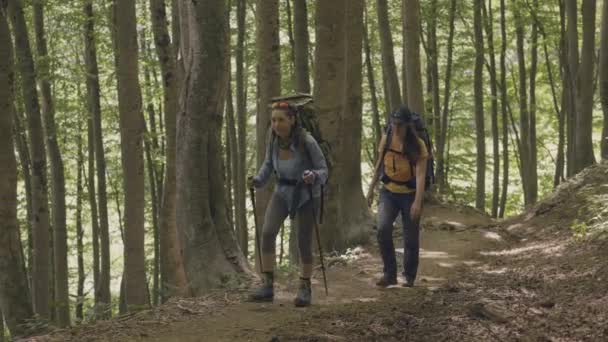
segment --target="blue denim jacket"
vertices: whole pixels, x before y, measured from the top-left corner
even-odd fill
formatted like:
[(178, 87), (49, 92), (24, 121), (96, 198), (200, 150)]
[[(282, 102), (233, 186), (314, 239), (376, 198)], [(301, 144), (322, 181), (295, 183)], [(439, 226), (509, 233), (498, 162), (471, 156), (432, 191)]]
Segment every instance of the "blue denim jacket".
[[(265, 159), (253, 181), (255, 187), (263, 187), (268, 181), (272, 173), (275, 173), (278, 178), (300, 180), (306, 170), (310, 170), (314, 172), (315, 178), (312, 191), (313, 197), (317, 198), (321, 196), (321, 186), (327, 181), (328, 175), (328, 170), (326, 161), (321, 149), (312, 135), (306, 132), (303, 141), (305, 145), (304, 150), (292, 143), (290, 147), (296, 162), (289, 164), (293, 166), (287, 169), (278, 167), (279, 152), (278, 139), (274, 139), (269, 145), (266, 151)], [(292, 211), (291, 205), (294, 194), (294, 186), (277, 184), (275, 190), (276, 193), (284, 199)], [(300, 194), (297, 209), (309, 200), (309, 189), (303, 188)]]

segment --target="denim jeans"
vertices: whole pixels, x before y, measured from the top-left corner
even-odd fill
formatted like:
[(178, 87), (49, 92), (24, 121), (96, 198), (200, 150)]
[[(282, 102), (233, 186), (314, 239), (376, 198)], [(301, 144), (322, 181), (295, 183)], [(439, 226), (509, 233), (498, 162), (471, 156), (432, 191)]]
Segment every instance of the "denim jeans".
[(404, 270), (403, 274), (409, 280), (413, 281), (416, 277), (419, 261), (419, 220), (413, 221), (410, 217), (410, 210), (415, 198), (415, 193), (405, 194), (394, 193), (383, 188), (380, 193), (378, 213), (378, 228), (377, 237), (384, 266), (383, 270), (385, 276), (389, 279), (396, 279), (397, 271), (397, 266), (395, 254), (395, 249), (392, 236), (393, 228), (393, 224), (399, 213), (401, 213), (403, 224), (404, 252), (404, 261), (403, 259)]

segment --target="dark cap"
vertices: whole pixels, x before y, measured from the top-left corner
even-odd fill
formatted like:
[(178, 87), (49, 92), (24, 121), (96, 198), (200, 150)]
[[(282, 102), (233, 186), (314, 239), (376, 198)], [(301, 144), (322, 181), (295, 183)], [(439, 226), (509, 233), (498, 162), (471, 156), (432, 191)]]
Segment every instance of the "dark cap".
[(412, 119), (412, 114), (408, 107), (404, 105), (399, 108), (391, 113), (390, 116), (391, 121), (396, 122), (410, 122)]

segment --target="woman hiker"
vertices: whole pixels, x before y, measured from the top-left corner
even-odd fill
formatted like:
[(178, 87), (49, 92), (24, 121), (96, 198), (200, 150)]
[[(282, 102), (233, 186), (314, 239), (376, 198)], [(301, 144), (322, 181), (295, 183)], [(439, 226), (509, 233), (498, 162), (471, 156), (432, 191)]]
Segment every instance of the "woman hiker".
[(387, 134), (383, 135), (379, 144), (378, 157), (374, 176), (367, 195), (368, 206), (372, 205), (374, 194), (374, 189), (379, 178), (384, 183), (379, 196), (377, 238), (383, 262), (383, 275), (375, 284), (380, 287), (385, 287), (397, 284), (397, 265), (392, 235), (394, 221), (401, 213), (403, 224), (404, 252), (404, 267), (405, 287), (413, 287), (416, 277), (419, 260), (419, 225), (422, 209), (428, 153), (424, 141), (418, 137), (412, 119), (412, 114), (408, 108), (404, 106), (390, 114), (390, 126)]
[(250, 295), (252, 301), (272, 301), (274, 297), (273, 279), (276, 259), (275, 255), (276, 237), (284, 220), (289, 216), (296, 221), (301, 266), (300, 285), (294, 304), (299, 307), (311, 305), (311, 277), (313, 266), (312, 243), (313, 227), (319, 211), (318, 205), (321, 194), (321, 185), (326, 182), (328, 175), (326, 160), (319, 146), (313, 137), (299, 125), (296, 109), (286, 102), (277, 102), (272, 105), (271, 123), (272, 137), (266, 151), (266, 157), (257, 175), (249, 179), (249, 185), (259, 188), (265, 185), (273, 172), (277, 175), (277, 185), (266, 209), (262, 233), (261, 252), (261, 270), (263, 274), (263, 284)]

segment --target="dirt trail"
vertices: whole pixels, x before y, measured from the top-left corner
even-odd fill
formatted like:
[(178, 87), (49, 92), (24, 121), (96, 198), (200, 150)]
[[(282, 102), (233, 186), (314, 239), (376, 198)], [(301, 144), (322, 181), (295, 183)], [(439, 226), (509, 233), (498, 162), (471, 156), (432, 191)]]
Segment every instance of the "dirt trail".
[[(374, 286), (374, 281), (381, 273), (381, 264), (372, 232), (371, 245), (328, 260), (329, 297), (324, 295), (321, 273), (316, 271), (313, 281), (313, 306), (305, 309), (294, 308), (292, 302), (296, 289), (296, 279), (280, 277), (276, 299), (271, 305), (244, 302), (248, 290), (243, 288), (214, 293), (204, 298), (179, 299), (148, 311), (51, 334), (51, 340), (65, 341), (344, 341), (608, 341), (608, 183), (608, 161), (589, 168), (558, 188), (555, 192), (524, 214), (496, 223), (471, 208), (448, 205), (426, 208), (421, 237), (422, 247), (418, 281), (414, 288), (393, 287), (381, 290)], [(399, 229), (395, 229), (396, 245), (400, 246)]]
[[(309, 325), (311, 332), (323, 316), (332, 314), (335, 309), (352, 307), (356, 310), (357, 306), (372, 303), (380, 303), (388, 294), (400, 296), (424, 296), (426, 292), (438, 289), (459, 272), (460, 267), (469, 267), (481, 264), (479, 251), (497, 246), (500, 242), (497, 234), (481, 229), (470, 229), (470, 226), (490, 223), (488, 219), (475, 215), (451, 213), (447, 209), (435, 208), (427, 211), (428, 228), (423, 230), (421, 237), (422, 242), (420, 270), (416, 288), (410, 289), (399, 285), (384, 289), (375, 288), (374, 282), (381, 274), (381, 261), (374, 247), (370, 249), (358, 248), (342, 258), (335, 258), (328, 260), (332, 266), (328, 268), (329, 296), (325, 296), (321, 271), (316, 271), (313, 280), (313, 296), (314, 304), (311, 308), (299, 309), (294, 308), (292, 301), (296, 291), (294, 281), (279, 280), (279, 287), (273, 304), (263, 304), (243, 302), (221, 308), (209, 316), (173, 324), (157, 334), (140, 339), (147, 341), (252, 341), (291, 340), (283, 338), (281, 331), (295, 324)], [(402, 247), (398, 251), (398, 260), (402, 253)], [(397, 235), (397, 246), (402, 245)], [(317, 332), (308, 336), (318, 336)]]

